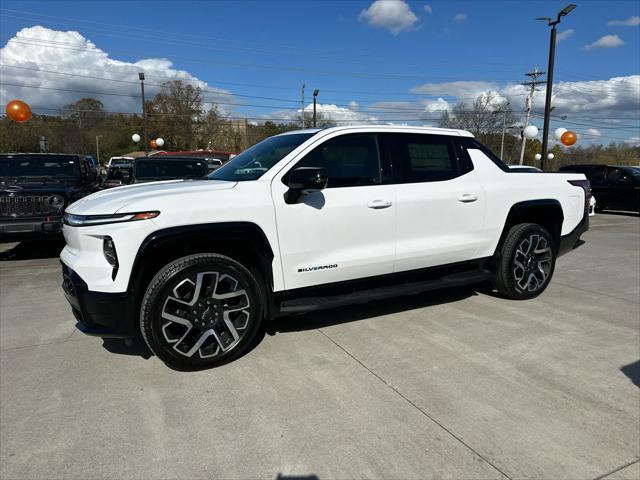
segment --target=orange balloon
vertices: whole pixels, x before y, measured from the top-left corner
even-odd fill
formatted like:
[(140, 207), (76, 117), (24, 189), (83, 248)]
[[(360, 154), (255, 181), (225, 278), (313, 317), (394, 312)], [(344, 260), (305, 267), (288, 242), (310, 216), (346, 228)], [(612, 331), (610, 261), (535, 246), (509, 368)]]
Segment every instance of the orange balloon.
[(156, 149), (157, 147), (157, 143), (155, 139), (152, 139), (150, 142), (150, 144), (151, 148)]
[(20, 100), (11, 100), (6, 106), (6, 113), (9, 118), (18, 123), (24, 123), (30, 120), (32, 116), (32, 112), (28, 104)]
[(567, 131), (563, 133), (561, 137), (561, 141), (564, 145), (569, 146), (574, 145), (577, 141), (577, 136), (574, 132), (570, 131)]

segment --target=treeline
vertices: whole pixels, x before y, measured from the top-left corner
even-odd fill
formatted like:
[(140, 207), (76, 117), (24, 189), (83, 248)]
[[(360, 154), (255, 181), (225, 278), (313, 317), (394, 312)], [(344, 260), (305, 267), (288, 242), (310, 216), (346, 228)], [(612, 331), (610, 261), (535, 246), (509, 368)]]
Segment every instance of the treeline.
[[(143, 119), (141, 114), (125, 114), (108, 112), (99, 100), (92, 98), (83, 98), (60, 109), (57, 115), (34, 115), (28, 123), (18, 124), (5, 117), (0, 120), (0, 152), (40, 152), (42, 139), (46, 139), (49, 152), (90, 154), (95, 157), (98, 143), (101, 161), (136, 150), (144, 150), (144, 145), (134, 143), (131, 138), (134, 133), (143, 134)], [(229, 151), (241, 151), (268, 136), (297, 128), (295, 124), (277, 124), (270, 121), (260, 125), (253, 125), (244, 120), (232, 119), (220, 113), (215, 105), (205, 108), (202, 90), (180, 81), (164, 83), (159, 93), (145, 103), (147, 115), (146, 129), (147, 141), (160, 137), (165, 140), (164, 150), (215, 149)]]
[[(36, 115), (26, 124), (18, 124), (5, 117), (0, 120), (0, 152), (37, 152), (41, 150), (41, 139), (47, 139), (49, 152), (90, 154), (95, 157), (98, 142), (101, 161), (136, 150), (144, 150), (144, 145), (134, 143), (130, 137), (135, 133), (142, 135), (143, 118), (140, 114), (109, 113), (98, 99), (84, 98), (61, 108), (57, 115)], [(301, 118), (289, 123), (264, 122), (256, 125), (243, 120), (230, 118), (219, 111), (214, 104), (205, 108), (202, 90), (180, 81), (164, 83), (159, 93), (145, 103), (147, 115), (147, 141), (161, 136), (165, 141), (164, 150), (174, 151), (179, 150), (211, 149), (238, 152), (270, 136), (299, 128)], [(443, 112), (439, 123), (440, 127), (465, 129), (471, 132), (497, 155), (502, 153), (504, 161), (509, 164), (519, 164), (521, 144), (519, 129), (507, 129), (502, 143), (502, 127), (516, 124), (516, 117), (508, 104), (497, 105), (491, 94), (480, 96), (471, 104), (460, 102), (449, 111)], [(566, 149), (557, 144), (550, 150), (556, 158), (545, 161), (545, 170), (555, 170), (563, 165), (575, 163), (593, 163), (635, 165), (640, 164), (640, 147), (618, 142), (607, 145), (576, 145)], [(539, 165), (533, 157), (541, 151), (540, 140), (527, 141), (524, 159), (526, 165)], [(335, 124), (318, 111), (317, 125), (324, 128)], [(305, 125), (312, 125), (312, 114), (305, 111)]]
[[(442, 113), (439, 123), (439, 127), (462, 129), (469, 131), (497, 155), (503, 150), (503, 160), (508, 164), (518, 164), (520, 160), (521, 145), (520, 128), (508, 128), (516, 123), (516, 117), (509, 104), (498, 104), (493, 94), (480, 94), (470, 105), (463, 101), (457, 103), (451, 110)], [(578, 164), (640, 165), (640, 147), (619, 142), (606, 145), (594, 144), (566, 147), (556, 144), (548, 151), (554, 154), (553, 160), (545, 160), (544, 169), (554, 171), (563, 165)], [(535, 161), (534, 155), (541, 152), (541, 140), (535, 139), (526, 142), (523, 164), (540, 167), (540, 162)], [(505, 126), (504, 144), (502, 146), (502, 133)], [(514, 129), (518, 134), (514, 135)]]

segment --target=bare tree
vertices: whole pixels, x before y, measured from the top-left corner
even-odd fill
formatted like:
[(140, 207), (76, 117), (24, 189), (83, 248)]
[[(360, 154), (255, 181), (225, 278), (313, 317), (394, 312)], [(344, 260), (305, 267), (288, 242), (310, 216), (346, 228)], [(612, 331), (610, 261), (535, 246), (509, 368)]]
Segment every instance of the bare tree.
[(492, 92), (488, 92), (480, 95), (469, 105), (464, 101), (460, 101), (452, 108), (451, 112), (447, 111), (443, 112), (440, 119), (439, 125), (444, 128), (453, 128), (467, 130), (479, 137), (502, 132), (504, 123), (508, 126), (515, 122), (515, 118), (509, 104), (505, 102), (497, 102), (496, 95)]

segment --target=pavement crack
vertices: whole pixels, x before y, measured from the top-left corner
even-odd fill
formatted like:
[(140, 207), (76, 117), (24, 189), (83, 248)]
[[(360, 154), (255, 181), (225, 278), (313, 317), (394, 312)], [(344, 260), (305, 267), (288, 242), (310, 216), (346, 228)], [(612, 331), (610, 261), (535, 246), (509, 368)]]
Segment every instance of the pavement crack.
[(47, 342), (36, 344), (24, 345), (16, 347), (11, 347), (0, 349), (0, 352), (5, 352), (19, 350), (29, 348), (39, 347), (52, 345), (56, 345), (65, 343), (71, 339), (75, 334), (76, 330), (74, 329), (67, 337), (61, 340), (51, 341), (52, 342)]
[(640, 459), (636, 459), (628, 463), (623, 465), (613, 470), (595, 478), (594, 480), (602, 480), (611, 475), (617, 472), (635, 464), (636, 463), (640, 462)]
[(316, 329), (324, 336), (347, 355), (394, 392), (415, 409), (432, 422), (438, 426), (479, 458), (485, 462), (505, 478), (511, 480), (511, 477), (504, 472), (498, 467), (462, 439), (407, 397), (395, 387), (366, 365), (336, 341), (320, 329)]

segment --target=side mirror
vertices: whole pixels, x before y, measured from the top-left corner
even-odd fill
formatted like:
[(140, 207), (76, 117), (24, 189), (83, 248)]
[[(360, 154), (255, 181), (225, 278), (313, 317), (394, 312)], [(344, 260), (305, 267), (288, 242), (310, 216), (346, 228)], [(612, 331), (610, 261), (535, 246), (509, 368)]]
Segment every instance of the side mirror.
[(323, 168), (319, 167), (300, 167), (290, 172), (288, 180), (289, 189), (285, 194), (285, 202), (288, 204), (295, 204), (301, 196), (310, 192), (323, 190), (327, 185), (328, 179)]

